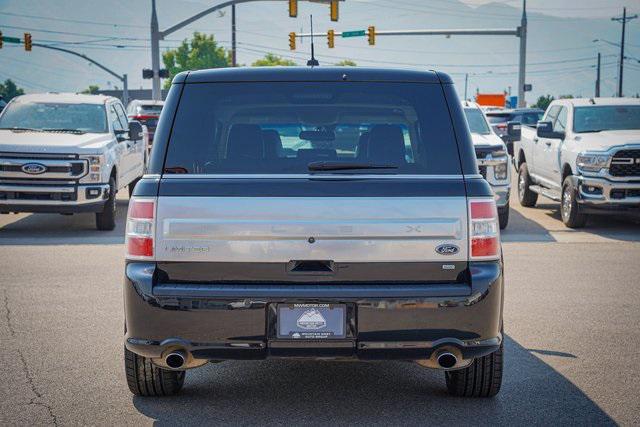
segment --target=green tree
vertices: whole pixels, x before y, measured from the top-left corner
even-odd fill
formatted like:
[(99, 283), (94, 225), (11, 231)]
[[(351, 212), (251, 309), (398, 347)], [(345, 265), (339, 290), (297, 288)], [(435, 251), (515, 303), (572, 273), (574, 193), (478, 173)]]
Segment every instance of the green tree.
[(553, 96), (549, 95), (543, 95), (538, 98), (538, 99), (536, 103), (532, 105), (532, 107), (537, 108), (544, 110), (546, 110), (549, 104), (555, 99)]
[(356, 62), (353, 61), (348, 59), (346, 59), (334, 64), (337, 66), (357, 66)]
[(4, 83), (0, 83), (0, 95), (6, 103), (7, 102), (17, 96), (25, 94), (23, 88), (18, 88), (12, 80), (8, 79)]
[(89, 87), (85, 89), (80, 93), (85, 94), (94, 94), (92, 95), (98, 94), (98, 93), (100, 89), (98, 85), (89, 85)]
[(172, 80), (175, 75), (183, 71), (213, 68), (221, 68), (231, 66), (231, 61), (229, 53), (225, 48), (218, 45), (213, 36), (195, 32), (192, 39), (189, 41), (185, 39), (179, 47), (164, 52), (162, 56), (165, 67), (169, 73), (169, 77), (164, 84), (165, 88), (169, 88)]
[(296, 64), (293, 60), (286, 59), (271, 53), (267, 53), (263, 59), (259, 59), (252, 63), (252, 66), (256, 67), (269, 66), (295, 66)]

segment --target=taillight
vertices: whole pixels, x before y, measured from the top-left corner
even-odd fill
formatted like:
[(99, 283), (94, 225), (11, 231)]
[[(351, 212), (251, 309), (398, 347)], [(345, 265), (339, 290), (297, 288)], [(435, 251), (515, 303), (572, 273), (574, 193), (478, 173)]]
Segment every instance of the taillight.
[(133, 197), (130, 199), (128, 211), (126, 230), (126, 259), (153, 259), (154, 255), (155, 209), (156, 203), (155, 199)]
[(156, 119), (160, 116), (157, 115), (135, 115), (131, 117), (134, 120), (141, 120)]
[(507, 124), (502, 123), (495, 126), (497, 127), (497, 128), (501, 130), (507, 130), (508, 127)]
[(499, 259), (501, 250), (500, 246), (499, 223), (497, 209), (494, 199), (471, 199), (469, 202), (469, 222), (470, 256), (471, 260), (490, 260)]

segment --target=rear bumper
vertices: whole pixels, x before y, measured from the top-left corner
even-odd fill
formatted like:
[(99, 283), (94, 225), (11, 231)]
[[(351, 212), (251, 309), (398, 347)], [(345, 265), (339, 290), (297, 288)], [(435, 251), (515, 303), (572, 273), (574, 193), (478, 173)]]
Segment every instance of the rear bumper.
[(99, 212), (103, 210), (103, 205), (108, 198), (110, 189), (108, 184), (72, 185), (61, 186), (41, 185), (24, 185), (2, 184), (0, 188), (0, 212), (28, 212), (51, 213), (66, 213)]
[[(170, 350), (179, 349), (188, 352), (190, 362), (187, 367), (195, 367), (209, 360), (282, 358), (293, 357), (325, 358), (426, 360), (442, 349), (454, 349), (465, 361), (494, 352), (501, 344), (503, 289), (502, 263), (497, 262), (483, 262), (470, 265), (470, 283), (409, 285), (401, 284), (361, 284), (343, 285), (321, 284), (289, 285), (257, 284), (168, 284), (154, 285), (155, 264), (151, 263), (131, 263), (127, 265), (124, 287), (126, 326), (125, 344), (128, 349), (162, 364), (162, 359)], [(276, 339), (276, 303), (341, 303), (347, 305), (347, 339), (318, 341), (292, 341)]]

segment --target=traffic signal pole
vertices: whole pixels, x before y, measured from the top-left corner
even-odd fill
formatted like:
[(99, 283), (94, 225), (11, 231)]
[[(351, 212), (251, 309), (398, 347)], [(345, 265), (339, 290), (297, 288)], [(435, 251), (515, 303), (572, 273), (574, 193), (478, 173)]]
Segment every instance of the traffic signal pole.
[[(527, 31), (526, 0), (523, 0), (523, 11), (521, 19), (521, 25), (515, 29), (428, 29), (406, 30), (378, 30), (374, 28), (374, 41), (376, 36), (435, 36), (439, 35), (450, 36), (515, 36), (520, 39), (519, 48), (518, 92), (518, 107), (525, 107), (526, 57)], [(365, 36), (366, 31), (343, 32), (333, 32), (333, 37), (349, 37), (356, 33), (361, 36)], [(301, 34), (290, 33), (301, 39), (311, 37), (311, 33), (299, 33)], [(315, 33), (314, 36), (326, 36), (328, 33)]]
[[(156, 1), (152, 0), (151, 27), (151, 43), (152, 69), (153, 73), (152, 82), (152, 98), (155, 100), (161, 100), (160, 83), (160, 58), (159, 41), (163, 39), (168, 35), (175, 32), (196, 21), (218, 10), (239, 4), (261, 1), (272, 1), (289, 2), (289, 0), (227, 0), (206, 9), (164, 30), (159, 30), (156, 8)], [(332, 20), (337, 20), (338, 12), (338, 3), (347, 0), (328, 0)], [(313, 2), (318, 0), (301, 0), (304, 1)]]

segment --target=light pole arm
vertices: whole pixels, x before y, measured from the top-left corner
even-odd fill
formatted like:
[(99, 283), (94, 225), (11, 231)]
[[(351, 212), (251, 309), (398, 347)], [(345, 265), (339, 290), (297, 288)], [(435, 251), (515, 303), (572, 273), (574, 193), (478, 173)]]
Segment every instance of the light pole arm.
[(174, 32), (211, 13), (229, 6), (236, 4), (252, 2), (261, 1), (287, 1), (285, 0), (229, 0), (211, 7), (184, 20), (170, 27), (163, 31), (159, 31), (160, 40), (166, 36)]
[(32, 45), (42, 48), (47, 49), (58, 51), (70, 54), (81, 58), (95, 65), (104, 71), (115, 77), (123, 83), (123, 98), (122, 100), (126, 107), (128, 100), (128, 78), (127, 74), (121, 75), (112, 70), (107, 67), (83, 54), (70, 50), (62, 48), (39, 43), (32, 43)]
[(38, 43), (32, 43), (32, 45), (46, 49), (54, 50), (63, 52), (80, 57), (89, 62), (95, 65), (106, 72), (123, 82), (125, 81), (125, 77), (117, 73), (96, 61), (90, 58), (83, 54), (66, 49), (52, 46)]

